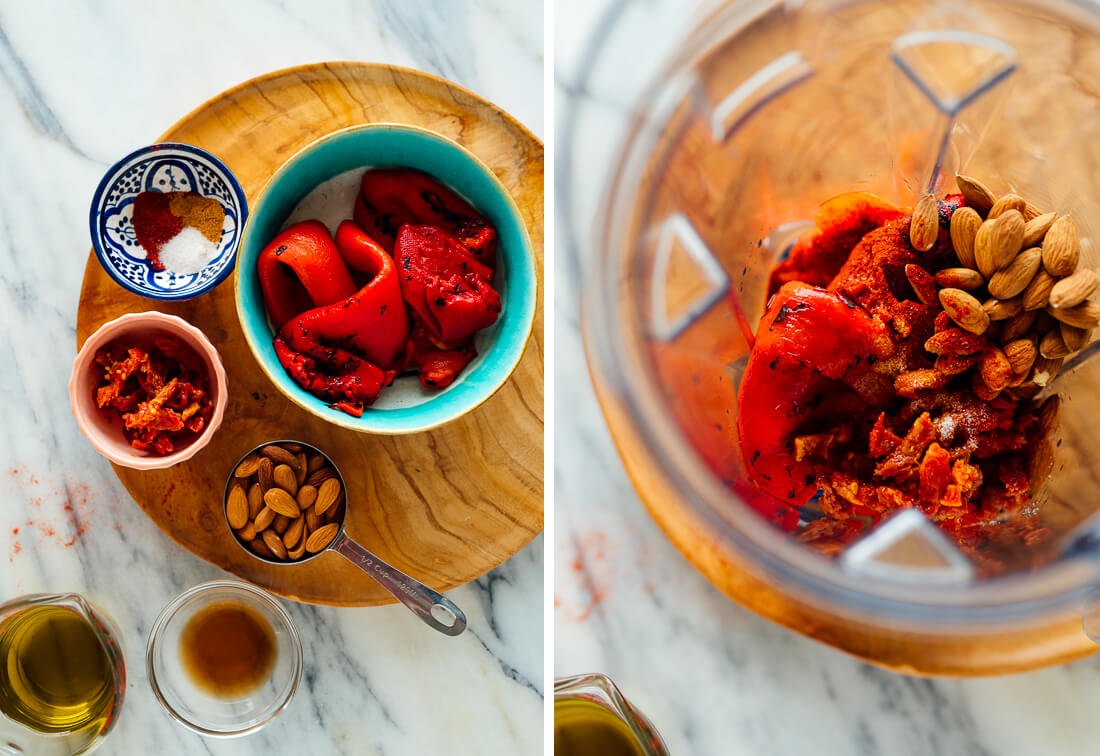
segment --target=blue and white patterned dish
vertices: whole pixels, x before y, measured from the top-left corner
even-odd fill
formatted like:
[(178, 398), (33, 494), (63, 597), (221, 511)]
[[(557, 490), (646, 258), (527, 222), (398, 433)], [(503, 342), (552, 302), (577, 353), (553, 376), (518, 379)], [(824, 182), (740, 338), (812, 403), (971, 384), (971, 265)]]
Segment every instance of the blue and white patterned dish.
[[(159, 143), (133, 151), (107, 171), (96, 190), (91, 205), (89, 221), (93, 247), (100, 264), (115, 281), (128, 290), (145, 297), (160, 300), (186, 300), (208, 292), (228, 277), (234, 268), (238, 244), (248, 211), (244, 193), (235, 177), (219, 159), (202, 149), (182, 143)], [(166, 270), (154, 271), (136, 237), (132, 221), (133, 201), (142, 191), (192, 191), (220, 202), (226, 213), (217, 255), (197, 274), (176, 274)]]

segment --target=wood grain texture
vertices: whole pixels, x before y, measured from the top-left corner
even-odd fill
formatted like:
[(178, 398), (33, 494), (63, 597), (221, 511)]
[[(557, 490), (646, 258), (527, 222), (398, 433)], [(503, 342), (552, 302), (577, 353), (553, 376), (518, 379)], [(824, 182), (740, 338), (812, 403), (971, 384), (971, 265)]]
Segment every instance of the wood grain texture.
[[(132, 295), (115, 284), (89, 254), (76, 326), (79, 345), (103, 323), (124, 313), (154, 309), (181, 316), (202, 329), (219, 350), (228, 374), (230, 397), (225, 420), (209, 446), (190, 461), (165, 471), (141, 472), (115, 467), (119, 478), (150, 518), (187, 550), (239, 576), (290, 599), (332, 605), (378, 605), (394, 599), (369, 577), (332, 552), (302, 565), (278, 567), (254, 559), (239, 547), (223, 521), (221, 495), (233, 463), (249, 448), (271, 438), (298, 438), (324, 449), (340, 467), (349, 488), (347, 532), (391, 564), (440, 591), (462, 585), (504, 562), (543, 528), (543, 305), (540, 291), (532, 337), (517, 370), (497, 394), (466, 417), (427, 433), (392, 437), (366, 435), (328, 425), (291, 403), (269, 382), (255, 362), (238, 325), (231, 278), (210, 294), (186, 303), (159, 303)], [(276, 169), (299, 150), (325, 134), (350, 125), (375, 122), (407, 123), (433, 130), (462, 144), (490, 167), (515, 198), (530, 233), (541, 290), (543, 234), (543, 148), (538, 139), (501, 109), (449, 82), (414, 70), (351, 62), (317, 64), (275, 72), (244, 83), (203, 104), (168, 130), (161, 139), (190, 143), (216, 154), (234, 172), (252, 204)]]

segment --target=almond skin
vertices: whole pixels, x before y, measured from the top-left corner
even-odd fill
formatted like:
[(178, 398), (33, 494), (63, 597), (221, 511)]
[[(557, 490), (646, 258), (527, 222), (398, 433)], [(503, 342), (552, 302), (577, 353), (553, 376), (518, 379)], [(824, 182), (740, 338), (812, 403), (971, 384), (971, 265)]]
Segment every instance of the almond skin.
[(263, 497), (263, 488), (257, 483), (253, 483), (249, 489), (247, 496), (248, 500), (249, 518), (254, 520), (264, 506)]
[(973, 207), (961, 207), (951, 215), (950, 230), (952, 245), (960, 262), (965, 268), (977, 269), (974, 252), (974, 247), (976, 235), (982, 224), (982, 218)]
[(960, 174), (956, 176), (956, 183), (968, 206), (981, 213), (988, 213), (996, 201), (996, 196), (987, 186), (977, 179)]
[(226, 507), (226, 514), (230, 527), (236, 530), (243, 528), (249, 522), (249, 509), (248, 498), (242, 485), (234, 485), (231, 489), (227, 498)]
[(1040, 270), (1025, 289), (1023, 293), (1023, 310), (1039, 310), (1047, 306), (1050, 294), (1057, 280), (1045, 270)]
[(1000, 300), (992, 297), (982, 304), (982, 308), (986, 313), (991, 321), (1007, 320), (1016, 316), (1022, 312), (1022, 297), (1015, 297), (1007, 300)]
[(994, 219), (1002, 215), (1009, 210), (1016, 210), (1023, 216), (1027, 204), (1025, 200), (1018, 195), (1011, 193), (1004, 195), (995, 201), (987, 214), (987, 219)]
[(1054, 378), (1057, 374), (1063, 363), (1063, 358), (1050, 359), (1041, 357), (1036, 360), (1032, 373), (1032, 379), (1036, 385), (1043, 387), (1047, 386)]
[(267, 506), (277, 514), (283, 515), (292, 518), (300, 516), (301, 512), (299, 507), (293, 496), (283, 489), (275, 487), (265, 493), (264, 500)]
[(1042, 259), (1044, 269), (1052, 275), (1058, 277), (1068, 276), (1075, 271), (1078, 265), (1080, 254), (1080, 241), (1078, 229), (1071, 216), (1061, 216), (1054, 221), (1046, 234), (1042, 244)]
[(1060, 323), (1059, 326), (1063, 341), (1071, 353), (1082, 350), (1091, 341), (1092, 330), (1080, 328), (1064, 323)]
[(322, 526), (310, 534), (306, 542), (306, 550), (311, 553), (318, 553), (328, 546), (336, 535), (338, 531), (339, 526), (334, 523)]
[(287, 552), (284, 544), (281, 538), (272, 530), (265, 530), (262, 535), (262, 539), (264, 543), (276, 558), (283, 560), (287, 560)]
[(947, 288), (956, 288), (971, 291), (982, 287), (986, 283), (984, 278), (978, 271), (963, 267), (942, 269), (933, 276), (936, 285)]
[(1023, 216), (1017, 210), (1008, 210), (998, 218), (984, 222), (979, 229), (975, 238), (974, 252), (977, 269), (988, 279), (996, 272), (1010, 263), (1021, 249), (1024, 227)]
[(265, 531), (273, 522), (276, 516), (275, 511), (270, 508), (265, 506), (255, 518), (254, 523), (257, 532)]
[(302, 538), (305, 525), (305, 520), (302, 516), (292, 521), (288, 528), (283, 535), (283, 542), (288, 552), (296, 547)]
[(317, 515), (323, 515), (336, 501), (341, 491), (340, 481), (335, 478), (329, 478), (322, 483), (318, 488), (318, 492), (313, 507)]
[(1033, 365), (1038, 355), (1037, 349), (1031, 339), (1017, 339), (1008, 343), (1003, 347), (1003, 351), (1011, 366), (1013, 372), (1018, 375), (1022, 374), (1026, 375)]
[(934, 195), (926, 194), (919, 200), (912, 213), (909, 233), (911, 245), (918, 251), (928, 251), (934, 246), (937, 240), (939, 231), (939, 220), (938, 203)]
[(267, 445), (261, 451), (262, 454), (270, 459), (275, 463), (287, 464), (293, 467), (297, 462), (295, 454), (277, 445)]
[(297, 493), (298, 485), (297, 476), (294, 469), (290, 466), (285, 464), (280, 464), (275, 467), (273, 474), (275, 485), (293, 496)]
[(265, 492), (274, 486), (274, 479), (273, 474), (274, 468), (274, 464), (270, 458), (265, 456), (259, 462), (257, 472), (257, 480), (263, 491)]
[(940, 302), (949, 318), (965, 330), (979, 334), (984, 333), (988, 328), (990, 320), (988, 314), (983, 310), (980, 302), (970, 294), (960, 289), (946, 288), (940, 290), (938, 295)]
[(1022, 252), (1007, 266), (994, 274), (989, 281), (988, 288), (990, 294), (999, 299), (1009, 299), (1022, 293), (1038, 272), (1042, 262), (1042, 253), (1040, 248), (1034, 247)]
[(1092, 329), (1100, 324), (1100, 304), (1088, 299), (1075, 307), (1056, 309), (1049, 307), (1045, 311), (1058, 320), (1069, 325), (1084, 329)]
[(1045, 236), (1051, 225), (1057, 217), (1057, 212), (1050, 212), (1033, 218), (1027, 221), (1022, 246), (1026, 248), (1039, 245)]
[(246, 478), (250, 477), (256, 473), (260, 460), (260, 456), (256, 454), (251, 454), (239, 464), (234, 473), (235, 477), (242, 478)]
[(1060, 423), (1060, 418), (1062, 401), (1060, 395), (1054, 394), (1046, 398), (1040, 407), (1038, 423), (1038, 433), (1040, 437), (1045, 437), (1056, 431)]
[(1073, 307), (1084, 301), (1097, 289), (1098, 279), (1095, 273), (1091, 269), (1082, 268), (1054, 284), (1049, 296), (1049, 302), (1050, 306), (1057, 309)]
[(316, 500), (318, 492), (316, 487), (307, 484), (302, 486), (298, 491), (296, 497), (299, 506), (303, 511), (311, 507)]

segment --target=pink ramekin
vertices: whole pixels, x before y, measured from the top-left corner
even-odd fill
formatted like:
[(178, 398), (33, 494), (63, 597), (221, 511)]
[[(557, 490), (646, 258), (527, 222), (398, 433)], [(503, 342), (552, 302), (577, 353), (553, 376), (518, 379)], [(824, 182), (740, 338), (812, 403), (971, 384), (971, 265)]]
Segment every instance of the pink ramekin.
[[(228, 397), (226, 374), (217, 350), (200, 330), (181, 318), (154, 311), (127, 314), (104, 324), (90, 336), (78, 353), (74, 363), (69, 385), (71, 408), (80, 429), (98, 452), (115, 464), (133, 469), (148, 470), (169, 468), (192, 457), (208, 444), (222, 421)], [(156, 332), (174, 335), (192, 348), (204, 361), (210, 378), (214, 411), (209, 422), (199, 436), (186, 446), (168, 455), (158, 456), (135, 450), (125, 438), (120, 424), (112, 421), (95, 405), (94, 392), (97, 376), (91, 366), (97, 349), (118, 338), (135, 334), (145, 337)]]

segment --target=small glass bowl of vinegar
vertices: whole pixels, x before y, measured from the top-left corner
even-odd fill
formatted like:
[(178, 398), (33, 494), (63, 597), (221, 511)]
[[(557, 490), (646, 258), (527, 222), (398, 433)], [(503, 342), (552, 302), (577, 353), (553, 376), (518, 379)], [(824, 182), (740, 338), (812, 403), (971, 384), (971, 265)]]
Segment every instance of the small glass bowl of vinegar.
[(647, 718), (631, 705), (611, 679), (599, 673), (560, 678), (555, 681), (554, 712), (554, 756), (669, 756), (669, 752), (658, 732)]
[(147, 649), (148, 674), (154, 694), (170, 716), (198, 734), (215, 737), (234, 737), (255, 732), (273, 720), (291, 701), (300, 682), (303, 668), (302, 644), (297, 627), (283, 606), (266, 592), (240, 581), (218, 580), (200, 584), (178, 596), (163, 609), (151, 632)]

